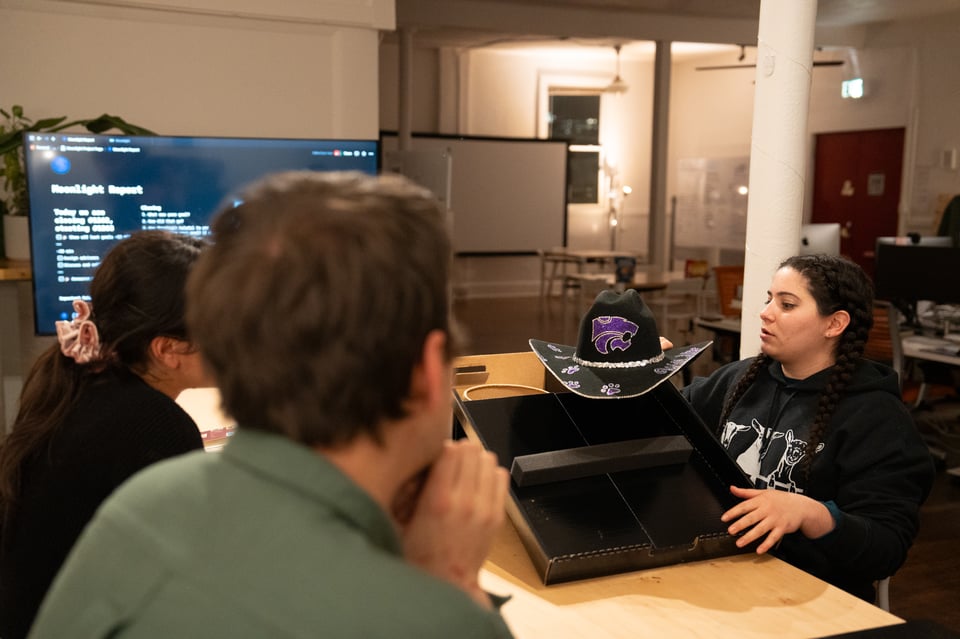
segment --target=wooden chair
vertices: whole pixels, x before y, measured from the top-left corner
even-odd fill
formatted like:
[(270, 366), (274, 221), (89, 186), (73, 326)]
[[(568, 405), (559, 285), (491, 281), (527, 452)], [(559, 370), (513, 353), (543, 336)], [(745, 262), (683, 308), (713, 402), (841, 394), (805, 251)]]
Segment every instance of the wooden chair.
[(684, 276), (687, 278), (697, 277), (706, 278), (710, 272), (708, 260), (697, 260), (689, 259), (685, 261), (684, 268)]
[(739, 317), (741, 313), (742, 289), (744, 277), (744, 268), (742, 264), (735, 266), (718, 266), (714, 268), (718, 299), (720, 303), (720, 311), (724, 317)]

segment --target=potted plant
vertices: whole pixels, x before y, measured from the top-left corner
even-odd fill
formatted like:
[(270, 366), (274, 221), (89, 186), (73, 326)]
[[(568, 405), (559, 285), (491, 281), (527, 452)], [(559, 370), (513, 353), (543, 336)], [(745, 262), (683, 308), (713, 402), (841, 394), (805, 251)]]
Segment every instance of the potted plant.
[(153, 135), (152, 131), (127, 122), (119, 116), (103, 114), (95, 118), (67, 121), (67, 116), (48, 118), (35, 121), (25, 115), (22, 105), (14, 105), (8, 110), (0, 107), (0, 175), (3, 179), (3, 190), (0, 194), (0, 213), (3, 219), (4, 256), (13, 259), (29, 259), (29, 250), (27, 218), (29, 206), (23, 150), (23, 132), (56, 132), (81, 127), (92, 133), (98, 134), (114, 129), (128, 135)]

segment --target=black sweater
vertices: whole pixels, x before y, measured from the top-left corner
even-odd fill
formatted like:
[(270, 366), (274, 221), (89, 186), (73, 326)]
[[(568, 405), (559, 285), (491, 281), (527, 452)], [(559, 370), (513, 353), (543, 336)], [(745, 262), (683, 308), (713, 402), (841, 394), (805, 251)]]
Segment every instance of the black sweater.
[(149, 386), (138, 377), (128, 373), (104, 373), (86, 391), (67, 418), (56, 431), (49, 446), (26, 463), (22, 476), (21, 497), (5, 526), (0, 541), (0, 638), (13, 639), (26, 636), (45, 594), (74, 543), (101, 503), (127, 478), (150, 464), (204, 446), (197, 426), (176, 402)]
[[(899, 395), (896, 374), (891, 368), (873, 362), (861, 361), (836, 408), (821, 447), (806, 478), (801, 468), (821, 388), (825, 386), (830, 372), (823, 371), (803, 380), (786, 379), (778, 362), (770, 362), (739, 401), (720, 431), (721, 443), (760, 489), (764, 487), (801, 493), (822, 502), (833, 501), (840, 511), (837, 527), (829, 534), (811, 541), (798, 532), (785, 536), (775, 552), (784, 560), (864, 599), (873, 600), (873, 581), (892, 575), (903, 563), (919, 527), (919, 508), (931, 488), (934, 472), (932, 459)], [(708, 378), (698, 378), (682, 391), (711, 429), (718, 426), (725, 397), (750, 364), (750, 359), (726, 365)]]

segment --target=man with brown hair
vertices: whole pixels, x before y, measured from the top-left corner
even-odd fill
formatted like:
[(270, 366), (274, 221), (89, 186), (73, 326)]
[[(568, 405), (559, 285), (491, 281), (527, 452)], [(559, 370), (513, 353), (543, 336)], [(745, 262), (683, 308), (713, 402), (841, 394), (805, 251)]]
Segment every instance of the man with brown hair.
[(152, 467), (123, 486), (105, 505), (77, 545), (44, 604), (32, 637), (178, 636), (505, 637), (511, 635), (490, 598), (478, 585), (478, 573), (502, 518), (508, 476), (491, 455), (475, 444), (450, 442), (453, 334), (448, 300), (450, 248), (441, 210), (429, 194), (401, 178), (303, 172), (274, 175), (244, 193), (241, 205), (224, 210), (213, 225), (213, 245), (193, 270), (188, 287), (188, 327), (218, 381), (225, 410), (238, 421), (237, 433), (220, 455), (198, 453)]

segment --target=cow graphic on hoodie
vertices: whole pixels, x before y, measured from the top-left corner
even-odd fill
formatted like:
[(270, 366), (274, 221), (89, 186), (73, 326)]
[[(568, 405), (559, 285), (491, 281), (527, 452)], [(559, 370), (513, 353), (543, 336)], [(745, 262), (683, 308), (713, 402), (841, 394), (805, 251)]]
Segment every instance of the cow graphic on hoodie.
[(795, 436), (792, 429), (781, 432), (764, 427), (757, 419), (753, 419), (749, 425), (738, 424), (730, 420), (725, 424), (721, 434), (721, 442), (738, 464), (751, 479), (756, 488), (773, 488), (803, 494), (803, 489), (798, 486), (793, 476), (794, 471), (806, 453), (808, 447), (807, 442)]

